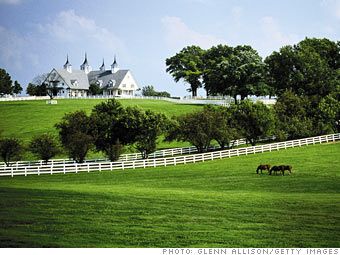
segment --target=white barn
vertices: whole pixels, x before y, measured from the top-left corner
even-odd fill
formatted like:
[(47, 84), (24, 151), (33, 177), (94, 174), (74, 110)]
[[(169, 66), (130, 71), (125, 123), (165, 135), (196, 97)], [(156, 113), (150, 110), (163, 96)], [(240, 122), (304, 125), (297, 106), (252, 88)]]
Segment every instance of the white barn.
[(137, 83), (130, 70), (124, 69), (126, 70), (119, 69), (117, 64), (116, 57), (114, 57), (114, 61), (109, 70), (106, 70), (104, 60), (99, 70), (93, 71), (87, 60), (87, 56), (85, 53), (85, 59), (79, 70), (73, 70), (68, 58), (62, 69), (53, 69), (48, 75), (45, 81), (46, 84), (55, 83), (60, 88), (58, 96), (69, 97), (85, 97), (89, 95), (89, 88), (90, 84), (98, 84), (103, 90), (103, 95), (120, 96), (134, 96), (138, 87)]

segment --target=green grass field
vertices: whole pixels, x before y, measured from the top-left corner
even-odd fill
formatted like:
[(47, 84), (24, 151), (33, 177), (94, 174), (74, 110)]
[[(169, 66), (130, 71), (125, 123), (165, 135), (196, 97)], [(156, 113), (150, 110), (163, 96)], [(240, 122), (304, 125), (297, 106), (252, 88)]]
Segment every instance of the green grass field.
[[(46, 100), (5, 102), (0, 102), (0, 131), (2, 131), (2, 136), (9, 137), (16, 137), (23, 140), (27, 144), (34, 136), (45, 133), (51, 133), (57, 135), (57, 131), (54, 126), (57, 123), (61, 120), (65, 113), (69, 113), (78, 110), (84, 110), (89, 114), (94, 106), (106, 100), (104, 99), (58, 99), (58, 105), (50, 105), (46, 104)], [(175, 104), (170, 102), (157, 100), (123, 99), (118, 100), (125, 106), (138, 106), (145, 110), (148, 109), (165, 114), (170, 117), (194, 111), (202, 108), (202, 105), (191, 105)], [(190, 144), (186, 142), (179, 142), (175, 141), (171, 142), (164, 142), (160, 138), (158, 145), (158, 149), (190, 146)], [(100, 153), (90, 152), (87, 158), (100, 158), (105, 157)], [(36, 158), (27, 151), (23, 157), (24, 160), (32, 160)], [(127, 153), (135, 151), (133, 147), (125, 148)], [(64, 158), (68, 156), (62, 154), (55, 157), (58, 158)]]
[[(340, 247), (340, 143), (334, 143), (303, 147), (196, 164), (183, 165), (174, 167), (91, 173), (4, 178), (0, 178), (0, 247), (7, 247)], [(283, 176), (256, 175), (255, 169), (261, 163), (293, 165), (293, 175)]]
[[(0, 102), (0, 128), (3, 132), (3, 136), (14, 136), (25, 140), (29, 140), (35, 135), (48, 132), (57, 133), (54, 125), (61, 120), (65, 113), (69, 113), (78, 110), (84, 110), (89, 114), (94, 106), (106, 100), (104, 99), (58, 99), (58, 105), (50, 105), (46, 104), (46, 100), (28, 101)], [(170, 116), (177, 115), (193, 111), (193, 110), (202, 108), (202, 106), (194, 105), (182, 105), (164, 101), (158, 100), (121, 99), (120, 102), (125, 106), (135, 106), (137, 105), (143, 109), (149, 109), (154, 111), (163, 113), (170, 117)]]

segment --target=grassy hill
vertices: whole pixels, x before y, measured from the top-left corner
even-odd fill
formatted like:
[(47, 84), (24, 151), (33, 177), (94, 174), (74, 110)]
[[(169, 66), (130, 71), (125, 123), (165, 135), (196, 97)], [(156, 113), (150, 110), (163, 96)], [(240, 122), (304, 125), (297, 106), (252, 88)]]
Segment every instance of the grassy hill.
[[(340, 143), (333, 143), (304, 147), (195, 164), (150, 169), (43, 176), (0, 178), (0, 246), (51, 247), (340, 247), (340, 205), (339, 201), (340, 185)], [(261, 163), (293, 165), (293, 174), (286, 176), (257, 175), (254, 170)]]
[[(58, 104), (54, 105), (50, 105), (46, 104), (46, 100), (4, 102), (0, 102), (0, 131), (2, 131), (2, 135), (8, 137), (16, 137), (22, 139), (27, 143), (33, 137), (39, 134), (46, 133), (51, 133), (57, 135), (57, 131), (54, 126), (57, 123), (61, 120), (65, 113), (69, 113), (78, 110), (84, 110), (89, 114), (94, 106), (106, 100), (104, 99), (58, 99)], [(165, 101), (157, 100), (125, 99), (118, 100), (125, 106), (138, 106), (145, 110), (149, 109), (158, 112), (163, 113), (170, 117), (194, 111), (203, 107), (202, 105), (191, 105), (177, 104)], [(189, 146), (191, 144), (184, 142), (164, 142), (160, 138), (158, 149)], [(100, 153), (90, 152), (87, 158), (100, 158), (105, 157)], [(33, 160), (34, 156), (27, 151), (22, 159), (29, 160)], [(130, 152), (135, 151), (134, 148), (127, 148), (127, 153)], [(55, 158), (64, 158), (67, 156), (62, 154)]]
[[(3, 130), (3, 136), (13, 136), (28, 140), (35, 135), (48, 132), (56, 133), (54, 126), (65, 115), (63, 114), (79, 110), (84, 110), (89, 113), (90, 113), (93, 107), (101, 102), (105, 101), (105, 99), (76, 99), (72, 100), (62, 99), (58, 99), (58, 105), (50, 105), (46, 104), (46, 100), (28, 101), (0, 102), (0, 130)], [(144, 109), (149, 109), (157, 112), (161, 112), (169, 116), (178, 115), (183, 113), (190, 112), (196, 109), (199, 109), (203, 106), (193, 105), (181, 105), (159, 100), (123, 99), (119, 101), (125, 106), (133, 106), (137, 105)]]

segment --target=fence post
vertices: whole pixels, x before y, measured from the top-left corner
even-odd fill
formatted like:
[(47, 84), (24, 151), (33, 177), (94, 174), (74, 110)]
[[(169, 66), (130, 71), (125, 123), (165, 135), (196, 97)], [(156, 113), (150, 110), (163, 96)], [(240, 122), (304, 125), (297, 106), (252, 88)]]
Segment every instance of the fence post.
[(90, 171), (90, 167), (88, 162), (87, 167), (88, 173)]
[(11, 177), (15, 176), (14, 175), (13, 171), (13, 167), (11, 167)]
[(75, 163), (75, 167), (76, 173), (78, 173), (77, 164), (78, 163)]
[(51, 176), (53, 173), (53, 164), (51, 164), (50, 171)]
[(99, 172), (101, 172), (101, 163), (99, 163)]
[(63, 173), (66, 174), (66, 167), (64, 163), (63, 168)]
[(174, 166), (176, 166), (176, 156), (174, 159)]

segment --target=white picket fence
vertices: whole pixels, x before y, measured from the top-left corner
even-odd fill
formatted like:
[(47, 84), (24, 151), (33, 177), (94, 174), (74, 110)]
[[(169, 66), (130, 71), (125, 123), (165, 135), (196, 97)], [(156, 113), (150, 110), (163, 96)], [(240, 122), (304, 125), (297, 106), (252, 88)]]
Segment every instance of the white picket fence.
[[(189, 154), (197, 153), (197, 149), (194, 145), (190, 147), (183, 147), (167, 149), (155, 151), (154, 153), (149, 154), (148, 158), (151, 159), (173, 156)], [(51, 159), (46, 164), (43, 160), (27, 161), (22, 161), (10, 162), (10, 166), (16, 166), (14, 167), (23, 166), (35, 166), (40, 165), (40, 166), (44, 165), (46, 166), (62, 164), (72, 164), (77, 163), (73, 160), (69, 159)], [(128, 161), (142, 159), (141, 153), (130, 153), (128, 154), (122, 154), (119, 159), (119, 161)], [(243, 139), (233, 140), (230, 142), (230, 146), (236, 147), (242, 145), (246, 144), (246, 138), (241, 138)], [(106, 158), (99, 159), (89, 159), (84, 161), (84, 163), (91, 163), (106, 162), (110, 161)], [(267, 137), (259, 140), (260, 141), (267, 141), (275, 139), (275, 135), (271, 137)], [(210, 151), (220, 149), (219, 144), (215, 146), (210, 146), (209, 149)], [(6, 165), (4, 162), (0, 162), (0, 170), (6, 167)]]
[(0, 170), (0, 176), (4, 176), (31, 175), (66, 173), (73, 173), (111, 170), (144, 168), (148, 167), (171, 166), (182, 164), (201, 162), (244, 155), (267, 152), (270, 151), (284, 149), (318, 143), (333, 142), (340, 140), (340, 133), (334, 134), (281, 142), (257, 146), (246, 147), (237, 149), (223, 150), (205, 153), (182, 156), (141, 160), (113, 162), (100, 162), (76, 164), (77, 163), (66, 164), (34, 166), (17, 166), (7, 167)]

